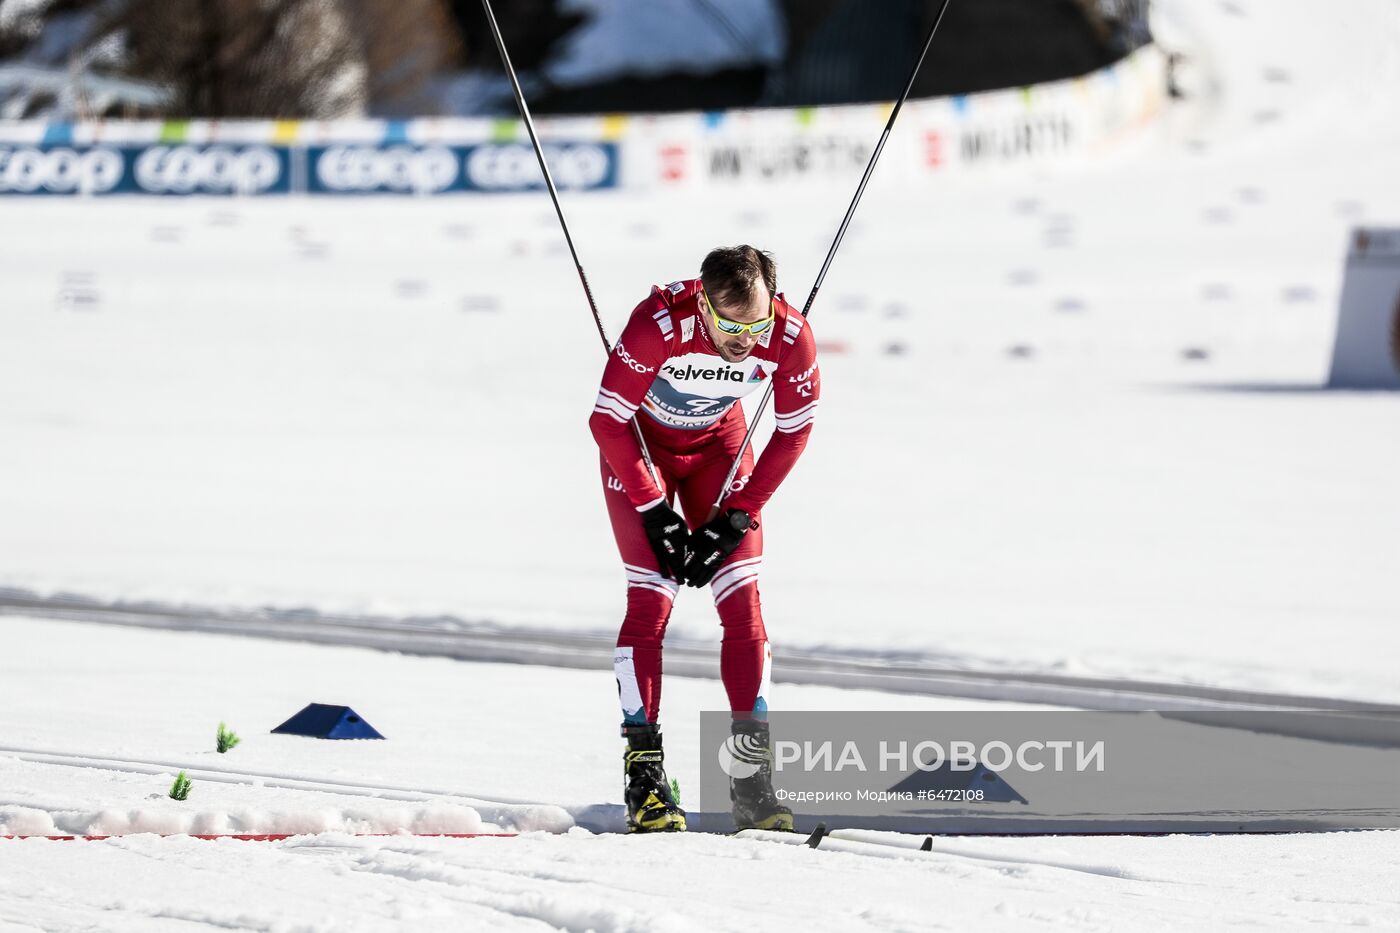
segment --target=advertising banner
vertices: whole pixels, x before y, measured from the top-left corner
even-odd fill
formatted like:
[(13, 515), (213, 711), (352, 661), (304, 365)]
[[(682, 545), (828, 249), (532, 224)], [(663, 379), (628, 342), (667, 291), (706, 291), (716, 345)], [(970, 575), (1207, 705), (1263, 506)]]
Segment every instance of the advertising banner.
[[(488, 143), (476, 145), (381, 146), (372, 144), (315, 146), (306, 149), (309, 165), (307, 191), (319, 194), (437, 194), (447, 192), (508, 192), (544, 189), (544, 180), (532, 147), (527, 143)], [(562, 190), (598, 190), (618, 186), (618, 148), (615, 143), (583, 142), (579, 143), (544, 143), (543, 148), (556, 186)]]
[(0, 144), (0, 195), (96, 195), (121, 194), (170, 195), (244, 195), (285, 194), (290, 192), (290, 155), (287, 149), (266, 145), (217, 145), (187, 144), (140, 146), (73, 146)]
[[(292, 147), (267, 144), (193, 143), (138, 145), (65, 145), (0, 143), (0, 195), (188, 195), (393, 194), (430, 195), (452, 192), (506, 192), (544, 189), (544, 180), (531, 146), (526, 143), (505, 142), (470, 145), (386, 145), (382, 143), (353, 143)], [(617, 187), (619, 179), (618, 145), (610, 142), (554, 142), (543, 146), (556, 184), (562, 190), (595, 190)]]
[[(520, 119), (514, 118), (454, 117), (395, 120), (94, 121), (74, 124), (0, 120), (0, 195), (371, 195), (430, 196), (448, 193), (525, 192), (544, 188), (544, 179)], [(890, 102), (850, 105), (634, 115), (614, 114), (543, 118), (537, 126), (553, 179), (561, 190), (716, 188), (852, 183), (859, 178), (890, 114)], [(979, 172), (1069, 160), (1109, 150), (1153, 124), (1166, 107), (1165, 57), (1148, 45), (1119, 62), (1085, 76), (1033, 86), (909, 101), (888, 141), (877, 184), (906, 185), (932, 182), (951, 173)]]

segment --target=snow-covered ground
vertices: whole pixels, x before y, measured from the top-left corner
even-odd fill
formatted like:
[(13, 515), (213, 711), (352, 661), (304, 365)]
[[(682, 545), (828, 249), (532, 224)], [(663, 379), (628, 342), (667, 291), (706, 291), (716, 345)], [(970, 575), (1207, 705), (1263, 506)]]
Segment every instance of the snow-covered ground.
[[(767, 510), (764, 597), (775, 650), (794, 645), (927, 653), (943, 663), (1135, 676), (1394, 701), (1400, 698), (1400, 548), (1400, 395), (1324, 391), (1348, 230), (1356, 223), (1400, 225), (1394, 88), (1400, 86), (1400, 8), (1391, 0), (1162, 0), (1163, 15), (1219, 98), (1171, 116), (1158, 135), (1090, 164), (956, 177), (904, 192), (877, 174), (812, 314), (826, 351), (823, 413), (804, 460)], [(4, 202), (0, 222), (0, 585), (119, 598), (450, 614), (497, 623), (608, 632), (619, 620), (623, 592), (586, 427), (602, 355), (546, 198), (534, 196), (448, 200)], [(577, 831), (509, 840), (364, 840), (339, 835), (266, 846), (132, 838), (100, 844), (0, 842), (0, 929), (415, 928), (740, 929), (756, 919), (815, 928), (992, 928), (1149, 929), (1244, 924), (1400, 927), (1390, 874), (1400, 837), (1385, 833), (1292, 837), (946, 841), (933, 859), (892, 861), (717, 838), (627, 840)], [(356, 651), (0, 617), (0, 747), (246, 771), (263, 785), (199, 781), (187, 806), (146, 798), (170, 783), (154, 774), (34, 762), (0, 750), (0, 820), (21, 830), (190, 826), (326, 828), (560, 828), (572, 807), (618, 800), (615, 696), (607, 674), (404, 658)], [(691, 275), (710, 246), (746, 240), (775, 251), (790, 299), (804, 299), (855, 183), (668, 196), (568, 195), (569, 218), (612, 332), (652, 283)], [(265, 731), (311, 700), (349, 703), (391, 738), (382, 744), (297, 742)], [(694, 711), (718, 701), (714, 681), (667, 680), (667, 745), (684, 782), (697, 762)], [(785, 686), (776, 700), (787, 708), (950, 708), (944, 701)], [(686, 593), (672, 625), (688, 637), (718, 637), (708, 598)], [(203, 752), (221, 718), (248, 737), (230, 757)], [(331, 784), (428, 789), (373, 802)], [(571, 534), (567, 547), (541, 548), (540, 523)]]
[(823, 930), (977, 930), (1396, 929), (1399, 906), (1393, 894), (1394, 837), (1323, 834), (1279, 840), (1272, 837), (1065, 838), (1041, 841), (1033, 849), (1013, 839), (948, 840), (933, 854), (894, 860), (705, 836), (634, 839), (616, 836), (529, 836), (511, 840), (359, 839), (333, 835), (275, 843), (209, 842), (136, 836), (74, 850), (73, 844), (29, 841), (0, 846), (0, 928), (134, 931), (243, 930), (594, 930), (598, 931)]
[[(1400, 222), (1392, 101), (1400, 24), (1393, 4), (1352, 1), (1318, 16), (1307, 4), (1178, 2), (1168, 6), (1209, 40), (1222, 99), (1192, 127), (1090, 165), (957, 177), (905, 192), (877, 174), (812, 314), (818, 337), (849, 349), (824, 355), (826, 400), (808, 455), (769, 508), (764, 590), (775, 643), (923, 650), (951, 661), (1194, 680), (1380, 699), (1400, 698), (1391, 660), (1400, 648), (1397, 528), (1400, 399), (1393, 394), (1323, 392), (1348, 229), (1354, 222)], [(0, 272), (0, 584), (197, 602), (443, 612), (494, 622), (611, 631), (618, 621), (623, 582), (604, 519), (586, 420), (603, 360), (547, 198), (260, 202), (6, 202)], [(843, 184), (690, 196), (569, 196), (568, 208), (595, 291), (614, 328), (652, 283), (692, 274), (711, 245), (745, 239), (774, 250), (793, 300), (803, 299), (852, 189)], [(676, 627), (713, 638), (713, 613), (703, 596), (680, 601)], [(571, 532), (572, 547), (541, 550), (533, 521)], [(60, 302), (63, 290), (94, 293), (96, 305)]]
[[(365, 650), (0, 617), (9, 650), (0, 662), (0, 797), (0, 824), (7, 820), (5, 805), (28, 806), (16, 794), (29, 787), (44, 813), (64, 813), (47, 832), (103, 832), (106, 824), (92, 814), (136, 800), (123, 810), (170, 806), (172, 801), (145, 802), (146, 792), (168, 790), (171, 781), (102, 773), (84, 778), (81, 769), (4, 760), (5, 749), (140, 761), (181, 762), (180, 768), (236, 769), (265, 776), (441, 791), (488, 802), (545, 802), (572, 809), (621, 798), (620, 759), (615, 692), (606, 673), (408, 657)], [(666, 678), (668, 766), (685, 786), (698, 787), (699, 710), (724, 709), (724, 690), (714, 679)], [(892, 695), (883, 693), (785, 685), (777, 688), (786, 709), (921, 709), (1038, 708)], [(310, 702), (350, 705), (387, 738), (379, 741), (319, 741), (266, 733)], [(213, 785), (190, 801), (228, 811), (256, 805), (247, 787)], [(232, 754), (213, 751), (213, 731), (221, 720), (246, 738)], [(281, 824), (258, 815), (239, 832), (279, 832)], [(45, 685), (42, 696), (30, 692), (38, 675)], [(512, 812), (507, 829), (521, 828)], [(133, 797), (132, 780), (145, 791)]]
[[(1161, 930), (1234, 925), (1400, 928), (1400, 898), (1387, 880), (1400, 853), (1400, 832), (1248, 837), (940, 839), (931, 853), (887, 850), (881, 857), (710, 836), (628, 838), (573, 829), (565, 808), (523, 804), (545, 799), (570, 807), (618, 800), (620, 763), (611, 699), (590, 672), (456, 662), (234, 638), (6, 618), (6, 644), (20, 646), (0, 660), (0, 833), (317, 832), (278, 844), (133, 835), (103, 842), (0, 841), (0, 929), (193, 930), (548, 929), (619, 931), (750, 929), (755, 925), (822, 930), (1028, 928)], [(667, 728), (668, 759), (684, 790), (698, 784), (697, 710), (723, 701), (718, 683), (671, 677)], [(267, 733), (268, 729), (308, 701), (349, 702), (388, 738), (384, 741), (329, 742)], [(782, 687), (781, 702), (788, 709), (1007, 709), (1005, 705), (939, 701), (824, 688)], [(528, 832), (517, 839), (363, 838), (347, 832)], [(225, 756), (213, 751), (213, 727), (225, 719), (244, 740)], [(196, 776), (187, 802), (162, 797), (178, 767)], [(169, 763), (155, 773), (101, 767), (93, 758)], [(243, 784), (218, 781), (215, 772), (243, 773)], [(48, 752), (43, 765), (14, 749)]]

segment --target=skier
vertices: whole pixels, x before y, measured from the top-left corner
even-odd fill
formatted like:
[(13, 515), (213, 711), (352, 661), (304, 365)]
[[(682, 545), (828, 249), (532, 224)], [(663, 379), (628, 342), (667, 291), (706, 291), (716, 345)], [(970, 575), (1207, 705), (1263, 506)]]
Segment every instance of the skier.
[[(748, 245), (711, 250), (701, 265), (700, 277), (657, 288), (634, 310), (607, 363), (589, 425), (600, 448), (604, 496), (627, 579), (627, 605), (613, 662), (622, 710), (628, 819), (630, 831), (685, 830), (685, 817), (666, 778), (659, 720), (663, 636), (679, 586), (710, 586), (722, 627), (721, 676), (729, 700), (733, 733), (763, 762), (753, 777), (731, 780), (732, 809), (737, 828), (792, 829), (792, 812), (775, 798), (771, 781), (771, 743), (767, 720), (771, 660), (757, 586), (762, 554), (761, 510), (803, 453), (821, 394), (814, 340), (805, 318), (776, 293), (776, 266), (770, 255)], [(708, 517), (747, 430), (740, 398), (773, 382), (777, 428), (756, 464), (747, 449), (717, 518)], [(658, 476), (650, 474), (631, 422), (636, 418)], [(672, 508), (677, 497), (685, 520)]]

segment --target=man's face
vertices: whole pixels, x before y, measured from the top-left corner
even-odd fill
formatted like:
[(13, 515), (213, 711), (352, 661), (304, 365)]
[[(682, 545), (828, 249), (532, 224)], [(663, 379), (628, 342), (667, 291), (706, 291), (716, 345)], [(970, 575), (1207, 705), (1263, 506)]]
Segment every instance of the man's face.
[[(740, 323), (753, 323), (766, 320), (772, 312), (772, 297), (764, 283), (757, 282), (752, 302), (747, 305), (740, 303), (723, 303), (714, 301), (707, 296), (716, 314), (725, 319)], [(710, 337), (722, 357), (728, 362), (737, 363), (746, 359), (759, 339), (746, 331), (737, 335), (725, 334), (717, 329), (710, 314), (704, 313), (703, 318)]]

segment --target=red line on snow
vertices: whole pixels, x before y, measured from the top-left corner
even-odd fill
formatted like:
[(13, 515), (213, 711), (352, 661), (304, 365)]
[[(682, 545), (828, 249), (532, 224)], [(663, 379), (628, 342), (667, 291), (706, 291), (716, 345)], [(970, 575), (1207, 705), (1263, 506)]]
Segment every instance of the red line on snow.
[[(166, 833), (129, 833), (102, 835), (0, 835), (0, 839), (41, 839), (53, 841), (95, 841), (141, 835), (153, 835), (163, 838), (186, 837), (204, 840), (230, 839), (244, 841), (278, 841), (305, 836), (323, 835), (323, 833), (210, 834)], [(378, 838), (452, 838), (457, 839), (480, 838), (515, 838), (519, 833), (338, 833), (359, 838), (373, 837)]]

